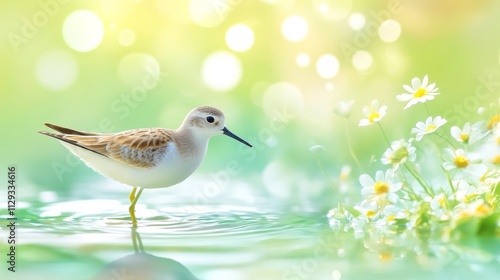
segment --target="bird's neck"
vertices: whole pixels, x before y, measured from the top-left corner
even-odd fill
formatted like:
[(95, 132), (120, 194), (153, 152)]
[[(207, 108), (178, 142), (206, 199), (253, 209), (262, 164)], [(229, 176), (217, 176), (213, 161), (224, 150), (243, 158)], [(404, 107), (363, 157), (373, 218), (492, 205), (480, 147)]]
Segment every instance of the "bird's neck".
[(187, 156), (205, 155), (207, 149), (208, 141), (209, 139), (195, 133), (189, 128), (184, 128), (180, 127), (182, 128), (176, 130), (177, 137), (176, 138), (176, 144), (180, 152), (185, 154)]

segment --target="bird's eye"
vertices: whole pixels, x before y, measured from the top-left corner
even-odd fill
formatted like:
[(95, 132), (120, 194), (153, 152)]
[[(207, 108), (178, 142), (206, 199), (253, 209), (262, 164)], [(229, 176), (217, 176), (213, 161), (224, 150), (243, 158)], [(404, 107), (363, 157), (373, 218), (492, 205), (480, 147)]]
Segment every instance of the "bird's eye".
[(212, 123), (215, 121), (214, 117), (210, 116), (209, 116), (207, 117), (206, 118), (207, 122)]

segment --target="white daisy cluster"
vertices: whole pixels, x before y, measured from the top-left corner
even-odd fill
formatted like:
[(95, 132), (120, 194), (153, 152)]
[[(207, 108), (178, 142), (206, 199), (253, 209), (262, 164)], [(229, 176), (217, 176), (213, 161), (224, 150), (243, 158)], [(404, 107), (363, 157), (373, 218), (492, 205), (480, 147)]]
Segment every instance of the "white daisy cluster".
[[(359, 178), (362, 200), (353, 207), (342, 203), (328, 213), (331, 227), (338, 230), (353, 231), (356, 236), (361, 236), (376, 229), (392, 229), (398, 231), (412, 230), (432, 232), (439, 231), (451, 236), (467, 234), (489, 234), (500, 236), (500, 115), (497, 110), (492, 110), (487, 122), (481, 121), (473, 123), (467, 122), (462, 127), (454, 126), (450, 128), (450, 133), (445, 133), (446, 119), (440, 116), (428, 116), (425, 121), (417, 122), (408, 140), (400, 139), (389, 143), (380, 122), (387, 113), (387, 107), (375, 100), (363, 108), (364, 119), (359, 122), (359, 126), (367, 126), (377, 123), (388, 143), (388, 148), (380, 158), (381, 167), (387, 166), (386, 170), (378, 170), (373, 174), (362, 174)], [(409, 92), (397, 96), (397, 100), (407, 102), (405, 109), (417, 104), (433, 100), (439, 93), (434, 82), (430, 85), (427, 74), (422, 81), (418, 78), (413, 78), (410, 85), (402, 87)], [(347, 117), (353, 103), (350, 102), (347, 110), (342, 111), (341, 116)], [(425, 107), (428, 115), (429, 110)]]

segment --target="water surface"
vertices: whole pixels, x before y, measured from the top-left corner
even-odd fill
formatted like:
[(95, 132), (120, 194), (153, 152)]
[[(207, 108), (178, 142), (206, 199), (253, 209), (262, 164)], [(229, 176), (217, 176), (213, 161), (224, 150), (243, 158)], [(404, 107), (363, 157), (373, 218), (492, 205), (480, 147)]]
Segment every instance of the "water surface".
[(483, 238), (450, 242), (423, 239), (406, 232), (396, 236), (391, 233), (371, 232), (360, 238), (355, 238), (351, 233), (337, 232), (329, 227), (324, 207), (299, 207), (265, 198), (260, 199), (258, 205), (225, 199), (213, 200), (217, 203), (192, 206), (188, 195), (177, 197), (166, 203), (161, 203), (156, 195), (142, 196), (136, 211), (139, 222), (137, 229), (132, 228), (127, 211), (128, 207), (125, 192), (106, 192), (97, 200), (91, 192), (83, 197), (55, 197), (49, 202), (41, 202), (39, 198), (23, 201), (17, 211), (18, 221), (18, 253), (17, 272), (13, 275), (4, 269), (1, 274), (3, 279), (227, 279), (231, 280), (256, 279), (444, 279), (500, 279), (500, 240)]

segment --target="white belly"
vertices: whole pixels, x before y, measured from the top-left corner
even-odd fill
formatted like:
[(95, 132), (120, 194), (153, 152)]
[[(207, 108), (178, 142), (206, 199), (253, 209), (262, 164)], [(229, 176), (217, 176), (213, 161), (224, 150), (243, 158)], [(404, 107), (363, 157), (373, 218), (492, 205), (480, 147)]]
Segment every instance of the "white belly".
[(60, 142), (74, 154), (80, 158), (84, 163), (95, 171), (109, 178), (133, 187), (156, 188), (163, 188), (171, 186), (181, 182), (191, 175), (201, 163), (205, 155), (205, 150), (197, 156), (185, 158), (181, 157), (173, 143), (167, 145), (166, 153), (162, 160), (155, 166), (151, 168), (145, 168), (135, 167), (78, 147), (64, 142)]

